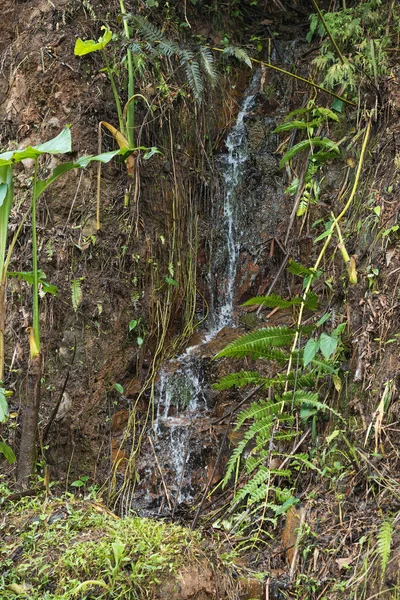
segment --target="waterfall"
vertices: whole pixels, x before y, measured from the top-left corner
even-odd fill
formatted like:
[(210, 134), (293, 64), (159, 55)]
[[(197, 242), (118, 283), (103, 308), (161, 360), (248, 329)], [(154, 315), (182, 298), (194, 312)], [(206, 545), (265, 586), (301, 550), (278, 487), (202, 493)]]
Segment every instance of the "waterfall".
[[(189, 348), (179, 357), (168, 362), (161, 371), (155, 394), (156, 402), (156, 416), (153, 427), (156, 438), (156, 444), (164, 472), (169, 474), (169, 484), (176, 504), (193, 499), (190, 478), (185, 478), (191, 456), (190, 438), (194, 419), (199, 420), (207, 411), (207, 398), (205, 394), (203, 377), (204, 361), (201, 356), (201, 346), (214, 339), (220, 330), (233, 322), (234, 296), (235, 281), (240, 253), (240, 229), (238, 223), (237, 188), (242, 182), (244, 166), (248, 158), (248, 148), (245, 123), (245, 118), (253, 106), (255, 98), (254, 88), (259, 80), (259, 73), (255, 73), (249, 92), (245, 99), (226, 141), (227, 154), (220, 160), (221, 172), (224, 182), (224, 197), (221, 212), (223, 219), (221, 226), (223, 245), (217, 251), (223, 253), (224, 273), (217, 273), (223, 283), (216, 291), (213, 306), (213, 316), (210, 320), (208, 331), (200, 344)], [(217, 271), (217, 261), (213, 261), (214, 270)]]
[[(234, 303), (234, 287), (240, 251), (240, 233), (238, 229), (237, 216), (238, 212), (236, 190), (241, 181), (243, 168), (248, 158), (248, 147), (244, 119), (253, 106), (255, 95), (251, 93), (245, 99), (238, 115), (236, 123), (227, 137), (226, 144), (228, 153), (222, 160), (222, 173), (225, 184), (225, 190), (223, 206), (225, 245), (224, 251), (227, 255), (226, 263), (225, 284), (217, 293), (217, 300), (215, 324), (213, 330), (214, 335), (225, 326), (232, 323)], [(259, 77), (257, 72), (249, 89), (252, 90)]]

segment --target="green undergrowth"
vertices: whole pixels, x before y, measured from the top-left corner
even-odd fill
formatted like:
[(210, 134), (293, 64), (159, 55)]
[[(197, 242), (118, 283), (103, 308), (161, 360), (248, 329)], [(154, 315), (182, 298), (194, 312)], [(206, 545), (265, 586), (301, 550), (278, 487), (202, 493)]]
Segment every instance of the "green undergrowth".
[[(99, 502), (79, 500), (68, 494), (60, 498), (45, 497), (27, 498), (15, 503), (6, 503), (2, 506), (0, 564), (0, 597), (10, 600), (23, 597), (34, 599), (59, 600), (78, 598), (119, 598), (134, 599), (156, 597), (156, 587), (164, 581), (171, 581), (183, 563), (196, 562), (201, 556), (201, 540), (199, 535), (180, 526), (145, 518), (131, 517), (120, 519)], [(8, 492), (3, 488), (0, 495), (6, 497)]]

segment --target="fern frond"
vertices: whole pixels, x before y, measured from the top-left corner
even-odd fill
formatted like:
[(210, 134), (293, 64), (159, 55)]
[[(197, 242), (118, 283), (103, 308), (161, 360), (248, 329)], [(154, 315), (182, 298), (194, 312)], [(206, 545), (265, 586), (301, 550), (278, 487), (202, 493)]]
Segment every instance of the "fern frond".
[(228, 46), (228, 47), (224, 49), (223, 54), (233, 56), (240, 61), (245, 63), (249, 68), (252, 68), (252, 64), (249, 56), (245, 50), (236, 46)]
[(269, 348), (274, 347), (288, 346), (292, 341), (295, 335), (295, 329), (288, 327), (272, 327), (260, 329), (242, 336), (232, 342), (217, 354), (216, 358), (231, 356), (241, 356), (255, 353), (260, 354)]
[(71, 295), (72, 305), (75, 312), (76, 312), (82, 300), (82, 298), (81, 279), (76, 279), (71, 282)]
[(184, 67), (188, 83), (197, 102), (200, 103), (202, 98), (204, 88), (200, 70), (199, 64), (195, 58), (193, 52), (186, 49), (182, 50), (181, 48), (180, 53), (180, 61), (182, 66)]
[(276, 414), (279, 414), (280, 409), (282, 405), (281, 401), (276, 402), (269, 400), (264, 399), (253, 403), (246, 409), (240, 412), (237, 419), (237, 423), (234, 430), (240, 429), (244, 422), (251, 419), (258, 421), (262, 420), (265, 421), (268, 417), (272, 423), (272, 421)]
[(263, 380), (263, 379), (258, 372), (244, 371), (240, 371), (242, 372), (233, 373), (221, 378), (219, 382), (212, 385), (213, 389), (219, 390), (223, 390), (228, 389), (233, 387), (237, 388), (246, 386), (247, 385), (259, 385)]
[(246, 306), (259, 305), (264, 306), (268, 308), (287, 308), (296, 305), (300, 305), (302, 302), (301, 298), (294, 298), (290, 300), (283, 299), (280, 295), (275, 294), (271, 294), (268, 296), (261, 296), (253, 297), (241, 305)]
[(200, 63), (203, 72), (204, 72), (212, 87), (216, 86), (218, 76), (215, 68), (214, 57), (212, 53), (208, 48), (204, 47), (200, 47), (199, 55), (200, 59)]
[(163, 39), (165, 39), (163, 33), (157, 26), (152, 23), (146, 18), (140, 15), (131, 15), (130, 18), (131, 21), (137, 29), (145, 41), (153, 43), (157, 42)]
[(386, 520), (382, 522), (380, 529), (378, 533), (377, 544), (377, 552), (380, 558), (381, 564), (381, 577), (383, 581), (387, 566), (389, 561), (392, 541), (393, 531), (393, 525), (392, 520)]
[(174, 55), (174, 54), (178, 54), (179, 56), (180, 50), (180, 49), (178, 45), (174, 42), (172, 40), (168, 40), (164, 38), (162, 38), (159, 42), (158, 49), (161, 54), (165, 56), (170, 57)]
[(232, 453), (228, 461), (226, 473), (223, 479), (223, 487), (225, 487), (227, 483), (230, 479), (233, 473), (236, 469), (237, 464), (240, 460), (241, 457), (248, 442), (258, 435), (262, 433), (267, 435), (272, 426), (272, 422), (263, 423), (265, 422), (257, 423), (253, 423), (246, 433), (244, 437), (237, 446)]
[(343, 417), (336, 411), (327, 405), (318, 401), (318, 394), (301, 390), (297, 390), (295, 391), (289, 391), (282, 394), (281, 398), (285, 403), (289, 404), (293, 404), (293, 406), (300, 406), (303, 404), (307, 404), (320, 411), (323, 412), (329, 411), (330, 412), (343, 421), (344, 421)]
[(290, 259), (287, 267), (287, 271), (292, 274), (304, 277), (314, 274), (313, 270), (305, 267), (299, 263), (291, 259)]
[(284, 155), (281, 160), (279, 164), (280, 168), (283, 168), (284, 165), (298, 154), (307, 149), (311, 149), (315, 146), (324, 148), (333, 152), (339, 155), (340, 151), (336, 143), (331, 140), (327, 138), (314, 137), (314, 138), (302, 140), (290, 148)]

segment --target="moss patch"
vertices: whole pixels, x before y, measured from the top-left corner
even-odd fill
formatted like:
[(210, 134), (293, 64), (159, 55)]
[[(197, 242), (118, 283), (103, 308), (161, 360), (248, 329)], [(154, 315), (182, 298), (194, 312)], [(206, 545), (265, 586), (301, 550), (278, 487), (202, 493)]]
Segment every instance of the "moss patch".
[(201, 562), (204, 558), (200, 536), (182, 527), (161, 521), (135, 517), (120, 519), (100, 503), (93, 501), (78, 501), (69, 494), (59, 499), (47, 498), (24, 499), (13, 505), (9, 503), (1, 526), (2, 542), (0, 552), (0, 597), (12, 600), (25, 595), (33, 599), (61, 600), (73, 598), (124, 598), (129, 599), (157, 597), (157, 589), (164, 580), (173, 581), (183, 564)]

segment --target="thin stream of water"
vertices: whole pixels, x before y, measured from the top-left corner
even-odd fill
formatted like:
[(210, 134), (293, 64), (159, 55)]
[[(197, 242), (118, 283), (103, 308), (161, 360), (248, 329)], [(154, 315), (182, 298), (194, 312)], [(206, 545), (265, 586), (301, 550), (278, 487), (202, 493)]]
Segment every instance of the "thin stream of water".
[[(240, 110), (236, 122), (226, 140), (227, 154), (221, 161), (221, 169), (225, 184), (225, 192), (223, 206), (223, 223), (225, 246), (222, 250), (227, 256), (224, 276), (219, 275), (224, 283), (217, 291), (215, 315), (209, 329), (200, 344), (187, 348), (184, 353), (161, 371), (156, 395), (157, 401), (157, 413), (153, 428), (157, 437), (169, 436), (168, 450), (170, 470), (174, 473), (177, 503), (191, 499), (190, 491), (177, 488), (183, 478), (185, 467), (190, 457), (189, 444), (193, 420), (207, 409), (206, 397), (203, 392), (202, 370), (201, 359), (195, 353), (196, 348), (214, 339), (220, 330), (233, 322), (234, 296), (234, 289), (240, 251), (240, 233), (237, 221), (238, 213), (236, 191), (241, 182), (244, 165), (248, 158), (248, 148), (246, 135), (245, 118), (253, 106), (255, 96), (251, 91), (260, 76), (256, 72), (249, 93), (246, 97)], [(179, 364), (178, 368), (173, 368), (173, 364)]]

